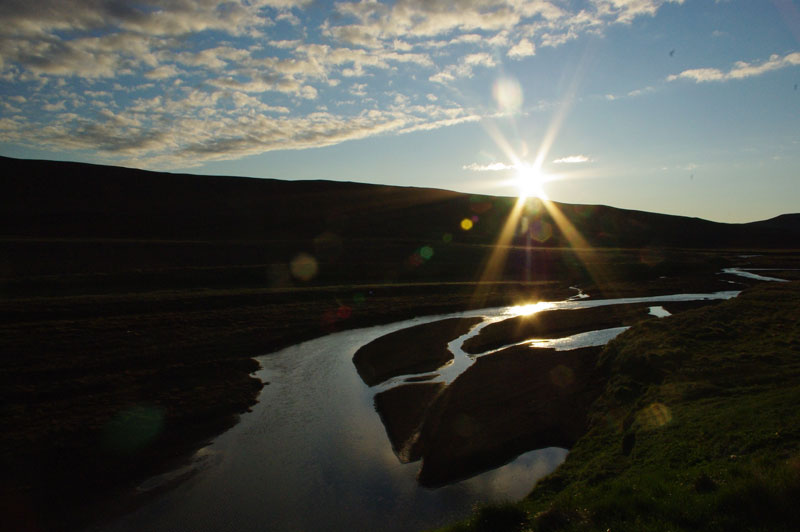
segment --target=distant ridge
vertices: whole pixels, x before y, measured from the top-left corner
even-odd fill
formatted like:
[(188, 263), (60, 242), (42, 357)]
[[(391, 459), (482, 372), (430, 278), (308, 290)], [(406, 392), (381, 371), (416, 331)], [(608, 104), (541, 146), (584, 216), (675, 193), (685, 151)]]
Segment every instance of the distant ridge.
[[(482, 220), (471, 233), (459, 235), (469, 241), (492, 243), (514, 200), (510, 198), (482, 197), (436, 189), (388, 186), (332, 181), (300, 181), (162, 173), (81, 163), (14, 159), (0, 156), (0, 235), (21, 237), (213, 239), (309, 238), (331, 229), (350, 237), (415, 238), (437, 232), (456, 232), (461, 218), (475, 216)], [(800, 235), (800, 214), (785, 214), (769, 220), (742, 224), (725, 224), (699, 219), (594, 205), (557, 204), (592, 246), (747, 247), (781, 248), (796, 246)], [(554, 246), (568, 245), (554, 224), (553, 237), (537, 245)]]
[(756, 227), (760, 227), (783, 230), (796, 232), (800, 230), (800, 214), (784, 214), (770, 219), (751, 223), (750, 225)]

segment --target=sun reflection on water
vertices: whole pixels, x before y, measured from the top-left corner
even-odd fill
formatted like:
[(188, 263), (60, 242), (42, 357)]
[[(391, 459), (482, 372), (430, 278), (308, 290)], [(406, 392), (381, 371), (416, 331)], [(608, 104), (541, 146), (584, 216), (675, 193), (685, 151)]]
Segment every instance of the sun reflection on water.
[(546, 310), (554, 309), (557, 306), (551, 302), (538, 302), (534, 303), (514, 306), (510, 307), (505, 311), (505, 315), (511, 317), (526, 316)]

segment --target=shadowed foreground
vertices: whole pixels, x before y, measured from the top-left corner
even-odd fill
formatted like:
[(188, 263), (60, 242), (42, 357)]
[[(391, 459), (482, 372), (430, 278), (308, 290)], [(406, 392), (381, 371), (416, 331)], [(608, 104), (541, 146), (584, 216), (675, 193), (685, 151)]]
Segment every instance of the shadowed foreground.
[[(569, 297), (569, 284), (578, 284), (595, 295), (637, 295), (721, 289), (727, 285), (712, 273), (737, 264), (738, 248), (783, 248), (799, 234), (798, 215), (750, 224), (725, 224), (595, 206), (560, 206), (595, 250), (585, 265), (554, 225), (552, 236), (527, 249), (522, 235), (509, 245), (506, 264), (494, 283), (480, 287), (483, 298), (475, 299), (476, 282), (515, 200), (432, 190), (324, 182), (300, 182), (167, 174), (92, 165), (0, 158), (0, 426), (4, 427), (0, 450), (2, 512), (9, 527), (67, 531), (128, 508), (125, 495), (151, 473), (164, 472), (228, 427), (254, 403), (263, 384), (250, 376), (257, 366), (251, 357), (334, 331), (452, 311)], [(462, 219), (480, 218), (470, 231), (461, 230)], [(604, 284), (590, 277), (589, 270), (604, 272)], [(540, 210), (542, 226), (554, 223)], [(762, 266), (770, 266), (769, 250), (764, 253)]]
[(602, 387), (594, 369), (599, 348), (587, 348), (561, 352), (549, 349), (533, 349), (521, 345), (479, 359), (436, 398), (421, 431), (418, 444), (423, 463), (419, 475), (420, 484), (431, 486), (442, 485), (500, 465), (529, 450), (551, 447), (570, 447), (585, 430), (587, 411)]

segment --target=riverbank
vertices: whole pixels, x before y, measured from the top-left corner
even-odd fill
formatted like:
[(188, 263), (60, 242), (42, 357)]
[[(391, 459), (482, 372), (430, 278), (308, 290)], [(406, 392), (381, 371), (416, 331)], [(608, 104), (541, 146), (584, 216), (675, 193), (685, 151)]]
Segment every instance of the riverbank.
[(575, 443), (564, 465), (537, 485), (529, 497), (519, 503), (481, 508), (469, 521), (446, 528), (451, 531), (482, 530), (795, 530), (800, 520), (796, 501), (800, 499), (800, 418), (797, 408), (800, 392), (800, 282), (766, 284), (748, 289), (735, 299), (668, 318), (643, 322), (613, 340), (604, 350), (597, 367), (608, 380), (602, 393), (589, 412), (589, 430)]

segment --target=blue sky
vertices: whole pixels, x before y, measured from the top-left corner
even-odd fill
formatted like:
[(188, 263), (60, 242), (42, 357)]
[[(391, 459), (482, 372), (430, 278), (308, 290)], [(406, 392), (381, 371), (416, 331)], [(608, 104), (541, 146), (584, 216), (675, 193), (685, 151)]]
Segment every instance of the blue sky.
[(170, 171), (294, 179), (328, 179), (443, 188), (474, 193), (516, 195), (519, 175), (536, 176), (548, 198), (564, 202), (601, 204), (733, 222), (753, 221), (800, 209), (800, 2), (790, 0), (421, 0), (328, 2), (312, 0), (142, 0), (134, 2), (93, 0), (6, 0), (0, 6), (0, 153), (7, 156), (85, 161)]

